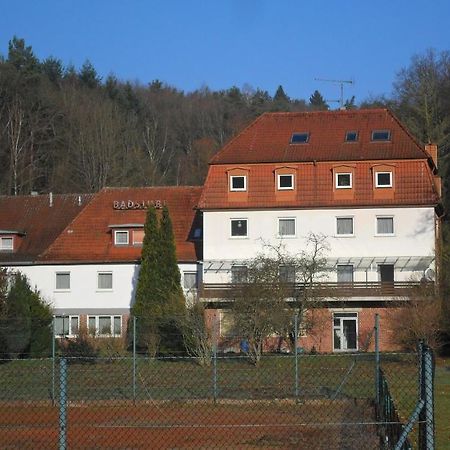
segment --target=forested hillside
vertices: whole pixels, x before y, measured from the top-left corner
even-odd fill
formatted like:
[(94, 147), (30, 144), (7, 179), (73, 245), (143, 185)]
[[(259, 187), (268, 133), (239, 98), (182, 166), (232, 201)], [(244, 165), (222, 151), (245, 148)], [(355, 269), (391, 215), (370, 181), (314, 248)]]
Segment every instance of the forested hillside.
[[(9, 43), (8, 54), (0, 58), (0, 194), (27, 194), (31, 192), (94, 192), (105, 186), (127, 186), (201, 184), (205, 178), (209, 158), (230, 138), (256, 117), (266, 111), (299, 111), (329, 108), (321, 94), (316, 90), (308, 100), (290, 99), (280, 86), (272, 97), (268, 92), (248, 86), (241, 89), (233, 87), (223, 91), (212, 91), (206, 87), (187, 93), (157, 80), (144, 84), (118, 80), (113, 74), (101, 80), (92, 64), (87, 61), (81, 68), (66, 66), (57, 58), (38, 59), (29, 45), (15, 36)], [(438, 142), (445, 176), (446, 158), (450, 148), (450, 58), (448, 53), (430, 53), (413, 58), (410, 66), (397, 75), (391, 99), (383, 97), (364, 101), (361, 106), (390, 106), (422, 142)], [(348, 108), (356, 108), (354, 98), (345, 102)]]

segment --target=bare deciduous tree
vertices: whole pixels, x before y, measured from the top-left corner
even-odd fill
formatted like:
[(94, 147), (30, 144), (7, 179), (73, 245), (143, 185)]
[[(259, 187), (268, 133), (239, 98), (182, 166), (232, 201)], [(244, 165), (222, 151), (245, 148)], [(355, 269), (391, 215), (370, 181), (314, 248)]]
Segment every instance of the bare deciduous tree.
[[(317, 289), (316, 283), (326, 277), (326, 262), (325, 253), (329, 248), (324, 235), (311, 233), (306, 237), (306, 248), (298, 254), (294, 255), (287, 253), (283, 245), (275, 247), (269, 245), (265, 245), (262, 252), (253, 259), (247, 262), (247, 278), (235, 284), (233, 288), (233, 296), (232, 309), (235, 326), (240, 334), (248, 343), (250, 360), (256, 365), (259, 361), (263, 351), (264, 343), (270, 335), (275, 334), (287, 338), (295, 346), (294, 336), (298, 336), (300, 329), (305, 330), (312, 329), (314, 325), (312, 321), (313, 315), (307, 312), (316, 306), (321, 297), (321, 291)], [(294, 329), (294, 315), (297, 315), (297, 330)]]

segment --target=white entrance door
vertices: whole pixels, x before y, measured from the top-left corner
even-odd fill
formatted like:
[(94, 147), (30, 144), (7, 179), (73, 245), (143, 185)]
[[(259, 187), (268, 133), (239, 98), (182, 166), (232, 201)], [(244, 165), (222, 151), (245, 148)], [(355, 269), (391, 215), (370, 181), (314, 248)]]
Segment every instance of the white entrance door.
[(333, 313), (333, 347), (334, 351), (348, 351), (357, 350), (358, 341), (357, 337), (358, 335), (357, 324), (358, 320), (357, 313)]

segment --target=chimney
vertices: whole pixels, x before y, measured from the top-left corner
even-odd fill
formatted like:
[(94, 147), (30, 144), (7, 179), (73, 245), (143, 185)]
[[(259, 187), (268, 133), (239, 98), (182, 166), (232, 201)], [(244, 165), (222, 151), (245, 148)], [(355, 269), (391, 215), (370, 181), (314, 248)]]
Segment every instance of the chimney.
[(33, 191), (35, 190), (31, 191), (30, 195), (33, 196), (38, 196), (38, 191)]
[(49, 207), (52, 207), (53, 205), (53, 194), (51, 191), (49, 194)]
[(432, 159), (436, 168), (438, 167), (437, 148), (437, 146), (438, 145), (429, 143), (425, 145), (425, 150), (426, 152)]

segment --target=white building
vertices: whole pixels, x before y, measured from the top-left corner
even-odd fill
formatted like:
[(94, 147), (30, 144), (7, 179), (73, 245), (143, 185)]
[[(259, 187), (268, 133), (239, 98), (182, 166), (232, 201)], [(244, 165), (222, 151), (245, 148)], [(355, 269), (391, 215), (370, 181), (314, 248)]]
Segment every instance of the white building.
[[(423, 149), (388, 110), (357, 110), (307, 113), (266, 113), (251, 124), (213, 157), (199, 206), (203, 213), (204, 258), (203, 299), (220, 309), (230, 284), (244, 274), (246, 262), (267, 246), (284, 245), (286, 252), (294, 255), (305, 249), (307, 236), (311, 233), (324, 235), (329, 247), (327, 256), (329, 285), (339, 290), (339, 284), (346, 287), (345, 294), (324, 300), (322, 314), (329, 326), (317, 336), (305, 337), (302, 342), (306, 349), (319, 346), (322, 351), (341, 351), (358, 349), (373, 325), (374, 313), (379, 313), (388, 329), (387, 306), (404, 297), (409, 288), (425, 276), (431, 279), (433, 274), (438, 221), (435, 210), (440, 198), (440, 180), (436, 174), (437, 147), (430, 145)], [(393, 346), (386, 337), (383, 347)]]

